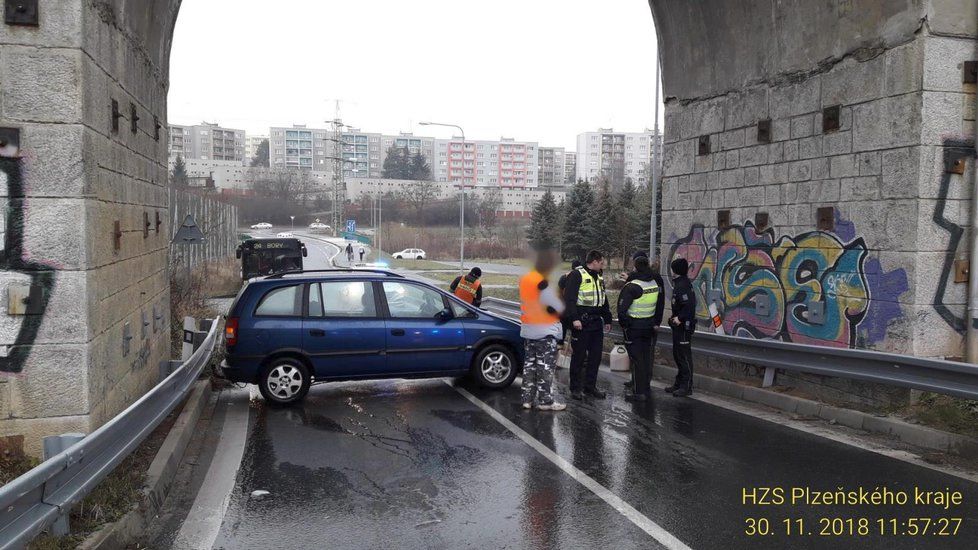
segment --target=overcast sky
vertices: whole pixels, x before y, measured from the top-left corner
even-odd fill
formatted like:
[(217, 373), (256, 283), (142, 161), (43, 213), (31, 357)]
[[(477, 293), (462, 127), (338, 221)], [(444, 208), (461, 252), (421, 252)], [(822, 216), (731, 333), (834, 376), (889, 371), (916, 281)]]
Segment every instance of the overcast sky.
[(460, 124), (470, 139), (497, 139), (502, 136), (575, 149), (577, 133), (604, 127), (636, 132), (653, 125), (655, 37), (651, 14), (647, 0), (325, 0), (183, 0), (172, 49), (169, 101), (169, 122), (191, 125), (205, 120), (247, 130), (249, 134), (267, 134), (269, 126), (298, 123), (320, 128), (334, 116), (335, 100), (340, 98), (342, 119), (366, 131), (390, 133), (413, 130), (417, 134), (449, 137), (451, 130), (418, 127), (417, 122), (427, 120)]

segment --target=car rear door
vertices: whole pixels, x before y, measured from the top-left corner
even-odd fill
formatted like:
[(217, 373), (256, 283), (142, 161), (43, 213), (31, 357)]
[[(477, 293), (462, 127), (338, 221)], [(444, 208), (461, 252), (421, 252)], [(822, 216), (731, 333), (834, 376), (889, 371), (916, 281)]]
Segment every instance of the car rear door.
[(370, 378), (385, 374), (387, 366), (385, 353), (386, 337), (386, 324), (379, 312), (374, 286), (368, 281), (346, 280), (333, 281), (325, 280), (308, 284), (306, 314), (303, 320), (302, 338), (304, 351), (312, 359), (317, 377), (328, 378)]
[(432, 288), (410, 281), (378, 281), (387, 315), (386, 328), (388, 370), (394, 374), (403, 374), (459, 371), (465, 369), (464, 360), (465, 335), (463, 323), (451, 313), (446, 317), (440, 317), (445, 310), (451, 311), (443, 294)]

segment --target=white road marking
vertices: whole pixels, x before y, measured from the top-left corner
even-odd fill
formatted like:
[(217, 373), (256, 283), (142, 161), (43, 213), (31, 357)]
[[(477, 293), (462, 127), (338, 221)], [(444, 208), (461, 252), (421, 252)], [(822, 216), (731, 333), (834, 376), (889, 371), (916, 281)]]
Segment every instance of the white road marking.
[(447, 379), (445, 383), (452, 387), (469, 401), (478, 407), (543, 456), (603, 500), (662, 545), (671, 550), (691, 550), (688, 546), (656, 523), (635, 509), (629, 504), (527, 433), (497, 411), (464, 389), (453, 385)]
[(239, 394), (227, 401), (227, 409), (221, 434), (213, 459), (195, 500), (172, 546), (176, 550), (196, 550), (212, 548), (222, 525), (234, 486), (237, 473), (240, 468), (247, 437), (249, 410), (247, 395)]

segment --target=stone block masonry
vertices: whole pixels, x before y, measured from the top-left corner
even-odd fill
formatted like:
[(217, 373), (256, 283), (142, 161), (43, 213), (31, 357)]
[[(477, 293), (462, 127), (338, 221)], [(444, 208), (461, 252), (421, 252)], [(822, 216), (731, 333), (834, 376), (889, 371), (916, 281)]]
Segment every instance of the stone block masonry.
[[(663, 181), (661, 256), (667, 260), (680, 256), (690, 260), (704, 328), (709, 301), (718, 302), (726, 334), (832, 346), (868, 348), (923, 356), (958, 357), (962, 352), (967, 283), (954, 283), (954, 260), (967, 257), (974, 163), (975, 85), (963, 83), (963, 63), (976, 59), (976, 21), (966, 26), (950, 14), (967, 12), (974, 2), (946, 0), (919, 12), (907, 2), (873, 2), (874, 13), (888, 16), (861, 21), (862, 0), (855, 0), (846, 13), (808, 13), (812, 9), (790, 1), (775, 10), (776, 26), (755, 13), (753, 37), (770, 35), (771, 43), (798, 45), (794, 32), (807, 25), (815, 31), (805, 49), (774, 55), (762, 40), (747, 47), (730, 47), (747, 39), (724, 35), (712, 44), (747, 58), (730, 67), (703, 63), (680, 69), (667, 58), (677, 47), (691, 47), (697, 36), (679, 37), (673, 28), (660, 37), (667, 97)], [(657, 24), (689, 24), (694, 14), (672, 2), (651, 1)], [(745, 23), (736, 6), (715, 6), (730, 29)], [(957, 155), (968, 159), (965, 174), (948, 173), (945, 164)], [(730, 226), (718, 227), (718, 211), (729, 211)], [(760, 121), (770, 121), (769, 136), (758, 134)], [(768, 225), (758, 228), (754, 219), (766, 212)], [(747, 66), (753, 55), (770, 63)]]

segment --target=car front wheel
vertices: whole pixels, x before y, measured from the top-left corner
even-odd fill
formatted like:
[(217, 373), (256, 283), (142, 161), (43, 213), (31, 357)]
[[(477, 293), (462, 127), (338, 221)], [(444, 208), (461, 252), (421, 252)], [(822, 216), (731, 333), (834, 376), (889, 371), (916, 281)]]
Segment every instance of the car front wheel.
[(399, 260), (403, 258), (399, 255), (394, 255), (393, 259)]
[(259, 382), (259, 389), (266, 401), (278, 405), (290, 405), (301, 401), (308, 392), (311, 382), (309, 370), (300, 360), (292, 358), (282, 358), (272, 362), (263, 369)]
[(480, 349), (473, 362), (470, 372), (478, 384), (484, 387), (494, 389), (501, 389), (510, 386), (517, 376), (517, 360), (512, 351), (506, 346), (498, 344), (493, 344)]
[(424, 258), (424, 257), (420, 255), (415, 259), (419, 260), (423, 260)]

